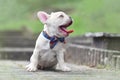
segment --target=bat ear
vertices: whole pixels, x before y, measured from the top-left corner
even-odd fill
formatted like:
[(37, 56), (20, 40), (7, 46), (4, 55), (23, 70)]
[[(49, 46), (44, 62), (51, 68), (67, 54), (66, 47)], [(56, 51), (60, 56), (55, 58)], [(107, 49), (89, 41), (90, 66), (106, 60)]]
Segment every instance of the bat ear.
[(50, 15), (43, 11), (39, 11), (37, 14), (38, 17), (40, 21), (44, 24), (45, 24)]

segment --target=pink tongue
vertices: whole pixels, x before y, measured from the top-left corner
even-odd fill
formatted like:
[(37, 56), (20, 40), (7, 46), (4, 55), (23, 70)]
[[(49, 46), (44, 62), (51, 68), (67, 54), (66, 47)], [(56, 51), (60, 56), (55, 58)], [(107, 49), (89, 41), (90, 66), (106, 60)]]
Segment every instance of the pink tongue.
[(66, 28), (62, 28), (63, 31), (67, 33), (68, 33), (68, 34), (73, 32), (73, 30), (66, 30)]
[(71, 30), (67, 31), (67, 33), (71, 33), (75, 31), (74, 30)]

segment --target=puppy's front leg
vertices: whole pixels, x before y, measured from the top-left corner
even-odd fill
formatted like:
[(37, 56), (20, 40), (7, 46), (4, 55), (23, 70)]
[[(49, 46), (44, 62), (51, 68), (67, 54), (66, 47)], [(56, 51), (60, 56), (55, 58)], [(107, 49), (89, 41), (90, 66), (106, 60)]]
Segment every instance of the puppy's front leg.
[(40, 50), (36, 48), (35, 47), (33, 54), (30, 59), (30, 64), (26, 66), (28, 72), (29, 71), (36, 71), (37, 69), (38, 63), (38, 59)]
[(66, 65), (64, 61), (64, 50), (62, 51), (62, 50), (57, 53), (57, 57), (58, 63), (56, 69), (58, 69), (64, 71), (70, 71), (72, 70), (68, 67)]

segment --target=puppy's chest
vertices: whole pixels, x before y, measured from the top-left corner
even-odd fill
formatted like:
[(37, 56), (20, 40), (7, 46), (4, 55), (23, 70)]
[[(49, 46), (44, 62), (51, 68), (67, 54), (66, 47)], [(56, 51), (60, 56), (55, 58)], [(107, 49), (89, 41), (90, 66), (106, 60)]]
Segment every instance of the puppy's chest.
[[(54, 50), (60, 50), (64, 48), (65, 48), (65, 44), (60, 42), (58, 42), (53, 49)], [(49, 46), (50, 46), (50, 45), (49, 44)]]
[[(64, 45), (66, 44), (59, 42), (55, 45), (54, 46), (52, 49), (53, 50), (56, 50), (57, 51), (62, 49), (66, 46)], [(51, 47), (50, 40), (45, 46), (44, 44), (44, 48), (49, 49), (51, 49)]]
[[(42, 49), (51, 49), (51, 43), (50, 40), (49, 40), (42, 36), (39, 36), (37, 40), (36, 45), (40, 45), (38, 46)], [(54, 45), (54, 42), (52, 45), (53, 46), (52, 50), (58, 50), (56, 51), (63, 49), (65, 46), (65, 44), (59, 41)]]

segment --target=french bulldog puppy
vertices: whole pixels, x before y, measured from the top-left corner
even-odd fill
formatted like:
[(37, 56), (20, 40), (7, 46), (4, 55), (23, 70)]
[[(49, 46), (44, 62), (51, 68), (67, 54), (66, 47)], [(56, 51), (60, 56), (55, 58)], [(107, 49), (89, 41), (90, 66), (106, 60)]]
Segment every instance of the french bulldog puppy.
[(34, 50), (32, 55), (30, 59), (30, 64), (26, 66), (27, 71), (35, 71), (39, 68), (38, 67), (42, 69), (46, 68), (50, 68), (54, 67), (56, 69), (63, 71), (69, 71), (72, 70), (68, 67), (66, 65), (64, 61), (64, 56), (65, 48), (63, 47), (65, 44), (65, 39), (69, 34), (73, 32), (73, 30), (67, 30), (68, 26), (70, 26), (72, 23), (73, 22), (70, 16), (69, 16), (63, 12), (62, 11), (58, 12), (54, 12), (50, 14), (47, 14), (47, 13), (43, 11), (39, 11), (37, 14), (38, 17), (40, 21), (44, 24), (44, 28), (43, 30), (38, 37), (36, 41), (35, 49)]

